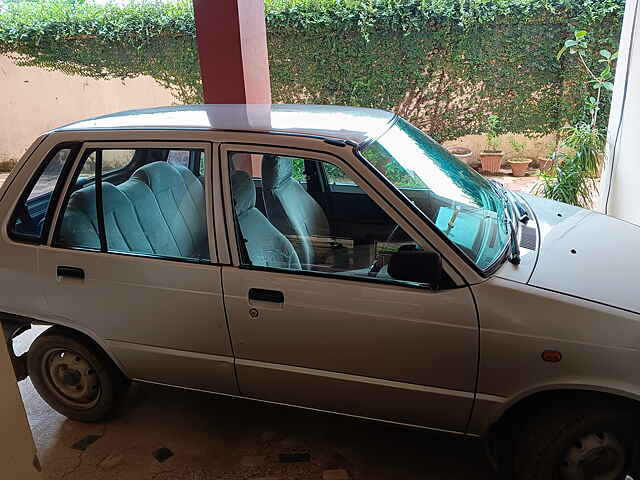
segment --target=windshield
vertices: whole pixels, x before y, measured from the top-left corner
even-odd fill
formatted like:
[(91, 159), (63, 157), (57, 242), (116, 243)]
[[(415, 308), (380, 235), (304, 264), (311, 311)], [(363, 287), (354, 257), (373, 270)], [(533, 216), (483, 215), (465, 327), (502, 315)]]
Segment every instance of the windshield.
[(454, 156), (421, 131), (402, 119), (398, 119), (380, 138), (362, 149), (360, 153), (431, 220), (437, 228), (461, 249), (480, 269), (485, 270), (496, 262), (507, 246), (509, 237), (507, 214), (503, 198), (495, 191), (490, 182)]

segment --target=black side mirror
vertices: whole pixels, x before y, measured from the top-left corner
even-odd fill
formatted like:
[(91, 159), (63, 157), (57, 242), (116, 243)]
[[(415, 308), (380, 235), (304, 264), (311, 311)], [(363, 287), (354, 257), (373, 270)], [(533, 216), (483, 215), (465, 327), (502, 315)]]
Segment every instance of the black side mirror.
[(391, 256), (388, 266), (388, 274), (395, 279), (400, 280), (427, 284), (431, 285), (434, 289), (438, 287), (442, 274), (442, 263), (441, 256), (437, 253), (432, 251), (416, 250), (400, 250)]

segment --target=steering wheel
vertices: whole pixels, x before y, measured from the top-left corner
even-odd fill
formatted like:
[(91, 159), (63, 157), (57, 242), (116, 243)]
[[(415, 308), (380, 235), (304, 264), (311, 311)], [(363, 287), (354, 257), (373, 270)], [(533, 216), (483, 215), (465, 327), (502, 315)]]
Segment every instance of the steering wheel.
[[(399, 243), (403, 241), (402, 237), (404, 237), (408, 240), (412, 242), (410, 238), (400, 227), (400, 226), (396, 224), (390, 233), (385, 239), (384, 243)], [(384, 260), (378, 252), (374, 261), (367, 274), (368, 276), (372, 277), (376, 277), (381, 270), (384, 266)]]

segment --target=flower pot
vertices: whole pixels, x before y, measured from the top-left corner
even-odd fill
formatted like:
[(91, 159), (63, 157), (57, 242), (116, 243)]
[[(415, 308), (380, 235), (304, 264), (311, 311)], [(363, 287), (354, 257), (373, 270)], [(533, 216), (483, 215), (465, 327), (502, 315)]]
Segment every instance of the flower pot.
[(481, 167), (484, 172), (495, 174), (499, 171), (501, 166), (504, 153), (501, 151), (484, 151), (480, 153)]
[(448, 148), (448, 151), (457, 158), (466, 163), (469, 164), (472, 156), (472, 152), (469, 148), (461, 146), (455, 146)]
[(553, 166), (554, 162), (555, 161), (551, 158), (545, 157), (538, 157), (537, 162), (538, 160), (538, 165), (540, 169), (542, 172), (547, 171)]
[(512, 175), (515, 177), (521, 177), (525, 176), (528, 170), (531, 159), (525, 159), (520, 158), (516, 159), (508, 160), (512, 170)]

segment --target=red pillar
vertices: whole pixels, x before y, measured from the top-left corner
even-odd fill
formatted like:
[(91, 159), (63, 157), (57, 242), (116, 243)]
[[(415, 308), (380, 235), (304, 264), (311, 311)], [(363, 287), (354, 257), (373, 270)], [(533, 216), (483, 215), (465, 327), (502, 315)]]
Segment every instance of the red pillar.
[(203, 86), (205, 104), (271, 104), (271, 95), (264, 10), (264, 0), (193, 0), (201, 74)]

